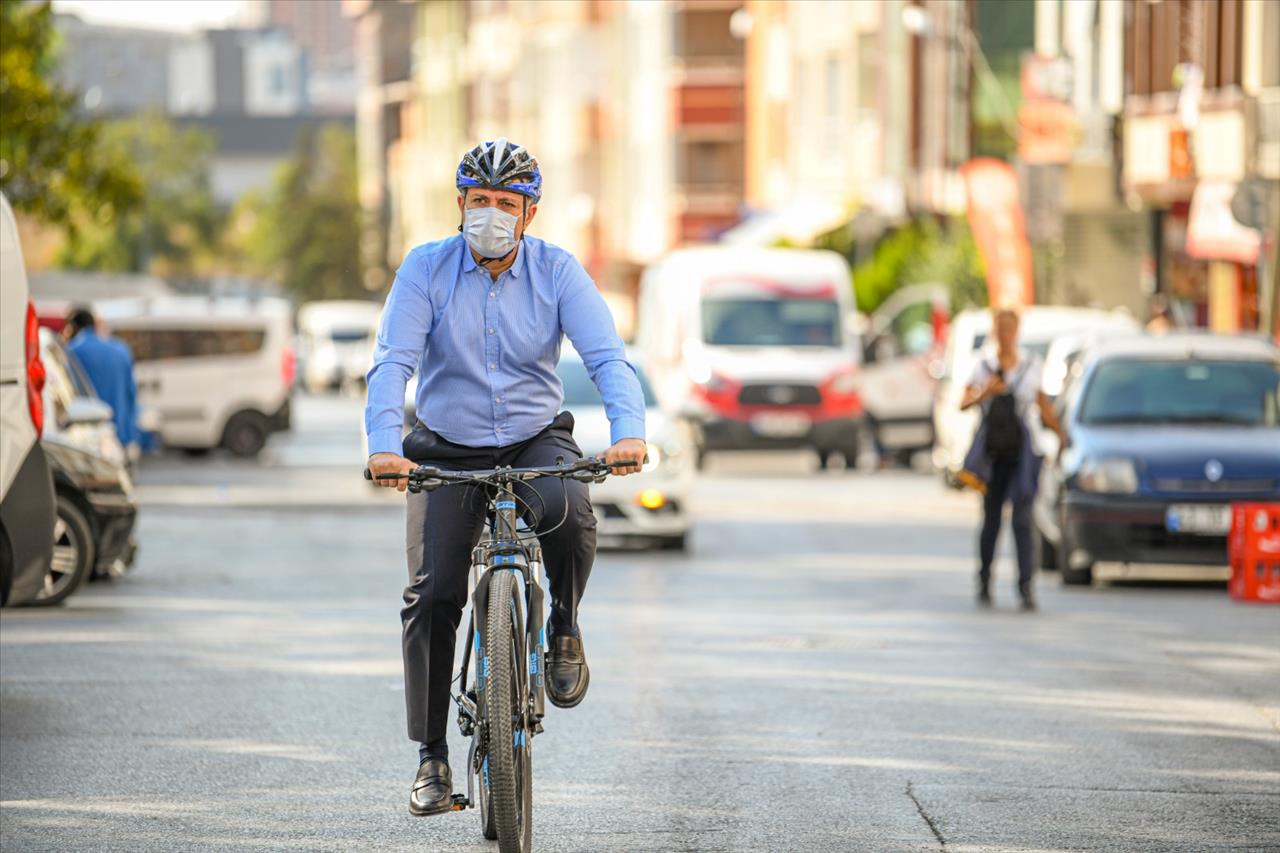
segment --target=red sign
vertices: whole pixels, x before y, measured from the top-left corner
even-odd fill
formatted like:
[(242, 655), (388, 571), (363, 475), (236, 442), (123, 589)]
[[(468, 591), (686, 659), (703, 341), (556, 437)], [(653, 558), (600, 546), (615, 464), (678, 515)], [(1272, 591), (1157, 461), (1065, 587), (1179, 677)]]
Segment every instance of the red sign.
[(1017, 307), (1033, 304), (1034, 290), (1030, 247), (1027, 239), (1016, 174), (1007, 163), (993, 158), (979, 158), (966, 163), (960, 170), (967, 192), (967, 216), (978, 248), (985, 262), (990, 304), (994, 307)]

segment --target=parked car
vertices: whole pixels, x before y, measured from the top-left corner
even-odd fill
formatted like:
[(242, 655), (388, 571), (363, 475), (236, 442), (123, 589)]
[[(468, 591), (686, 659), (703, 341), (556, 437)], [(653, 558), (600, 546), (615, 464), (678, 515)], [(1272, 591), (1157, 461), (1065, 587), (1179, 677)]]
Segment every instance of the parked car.
[[(954, 483), (954, 476), (961, 468), (976, 431), (980, 414), (978, 407), (962, 412), (959, 406), (975, 363), (995, 352), (988, 340), (991, 328), (991, 314), (986, 308), (963, 311), (953, 319), (945, 352), (943, 356), (933, 415), (935, 431), (934, 463), (949, 483)], [(1023, 312), (1020, 325), (1020, 343), (1023, 349), (1044, 358), (1052, 342), (1060, 336), (1086, 330), (1100, 335), (1137, 333), (1141, 328), (1128, 312), (1052, 306), (1031, 306)]]
[(374, 302), (353, 300), (326, 300), (306, 303), (298, 309), (297, 318), (301, 375), (306, 388), (314, 393), (330, 390), (338, 390), (349, 385), (363, 383), (370, 367), (382, 306)]
[(937, 382), (934, 365), (940, 361), (946, 341), (950, 314), (949, 289), (940, 285), (911, 285), (896, 292), (868, 318), (862, 336), (864, 343), (863, 365), (859, 387), (869, 430), (880, 454), (894, 454), (907, 460), (916, 452), (931, 448), (934, 442), (933, 405)]
[(1262, 341), (1211, 335), (1172, 335), (1101, 344), (1088, 355), (1082, 377), (1069, 387), (1059, 405), (1069, 443), (1060, 461), (1046, 472), (1037, 501), (1037, 523), (1045, 559), (1056, 564), (1066, 584), (1088, 584), (1097, 562), (1225, 566), (1231, 502), (1280, 500), (1280, 350)]
[(715, 247), (675, 250), (643, 273), (638, 316), (637, 344), (653, 377), (659, 400), (688, 424), (694, 437), (696, 461), (700, 464), (710, 450), (812, 447), (825, 467), (833, 454), (856, 460), (863, 409), (858, 389), (860, 346), (848, 320), (853, 314), (853, 296), (848, 265), (840, 255), (829, 251)]
[(91, 577), (115, 577), (123, 574), (132, 563), (137, 549), (133, 534), (137, 512), (126, 454), (117, 437), (110, 406), (95, 396), (92, 387), (77, 361), (65, 351), (58, 337), (48, 329), (40, 330), (43, 360), (48, 373), (44, 394), (47, 423), (43, 442), (52, 468), (56, 494), (56, 514), (53, 554), (43, 587), (31, 604), (52, 605), (63, 601)]
[[(602, 484), (593, 484), (591, 494), (598, 521), (598, 535), (603, 539), (681, 550), (686, 547), (690, 526), (689, 499), (693, 476), (693, 459), (676, 423), (661, 411), (641, 364), (636, 364), (645, 398), (649, 461), (641, 473), (620, 477), (610, 477)], [(575, 420), (575, 438), (586, 455), (601, 455), (611, 444), (610, 424), (602, 400), (579, 355), (566, 345), (556, 371), (564, 387), (565, 408), (573, 413)]]
[(133, 351), (140, 406), (156, 410), (163, 444), (200, 453), (220, 446), (241, 457), (255, 457), (272, 433), (291, 428), (291, 401), (296, 365), (292, 343), (291, 307), (287, 301), (275, 298), (177, 297), (147, 301), (141, 310), (122, 315), (103, 314), (113, 333), (128, 343)]
[(7, 198), (0, 194), (0, 605), (24, 604), (34, 598), (43, 586), (52, 555), (55, 514), (55, 494), (48, 459), (40, 440), (45, 416), (42, 393), (46, 370), (40, 356), (37, 318), (29, 296), (29, 289), (14, 217)]

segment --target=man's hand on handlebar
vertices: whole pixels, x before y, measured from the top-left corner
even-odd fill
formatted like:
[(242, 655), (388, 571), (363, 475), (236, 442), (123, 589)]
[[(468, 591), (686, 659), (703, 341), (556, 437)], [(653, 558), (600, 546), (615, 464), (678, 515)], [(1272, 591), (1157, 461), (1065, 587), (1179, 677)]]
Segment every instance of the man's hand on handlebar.
[(626, 475), (640, 472), (647, 453), (647, 446), (643, 440), (635, 438), (623, 438), (607, 450), (603, 456), (604, 461), (611, 464), (624, 463), (633, 463), (625, 466), (614, 467), (613, 473), (619, 475)]
[(401, 492), (405, 491), (409, 483), (407, 476), (396, 479), (379, 479), (379, 475), (396, 473), (407, 475), (414, 471), (416, 467), (413, 462), (397, 454), (388, 452), (380, 452), (370, 456), (368, 460), (368, 468), (372, 475), (374, 484), (381, 487), (395, 488)]

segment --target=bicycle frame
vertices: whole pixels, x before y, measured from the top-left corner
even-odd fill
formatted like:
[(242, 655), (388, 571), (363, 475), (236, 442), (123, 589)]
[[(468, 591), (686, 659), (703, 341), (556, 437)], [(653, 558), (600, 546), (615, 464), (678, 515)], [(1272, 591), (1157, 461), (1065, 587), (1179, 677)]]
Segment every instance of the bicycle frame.
[(543, 571), (541, 545), (521, 539), (517, 529), (519, 514), (512, 482), (504, 481), (490, 502), (492, 510), (487, 534), (473, 551), (469, 580), (471, 613), (459, 678), (460, 691), (453, 697), (459, 709), (458, 723), (462, 734), (472, 738), (468, 756), (467, 805), (476, 804), (474, 782), (484, 760), (477, 728), (482, 718), (483, 673), (479, 674), (474, 702), (468, 695), (467, 680), (472, 654), (479, 660), (482, 650), (478, 625), (486, 625), (489, 585), (494, 571), (514, 571), (522, 580), (525, 617), (523, 655), (527, 660), (527, 701), (524, 710), (527, 729), (532, 737), (542, 731), (541, 721), (545, 715), (544, 658), (545, 645)]

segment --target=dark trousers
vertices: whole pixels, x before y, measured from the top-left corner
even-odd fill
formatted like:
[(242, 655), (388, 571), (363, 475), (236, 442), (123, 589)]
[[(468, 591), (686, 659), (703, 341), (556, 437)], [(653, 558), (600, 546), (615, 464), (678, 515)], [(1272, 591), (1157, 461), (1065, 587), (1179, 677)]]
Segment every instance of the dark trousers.
[[(408, 736), (419, 743), (442, 743), (447, 732), (456, 637), (467, 593), (471, 553), (484, 530), (488, 496), (478, 487), (458, 484), (441, 487), (427, 496), (425, 513), (410, 511), (410, 521), (421, 518), (421, 558), (404, 593), (402, 621)], [(576, 610), (591, 571), (596, 550), (596, 523), (586, 483), (558, 478), (544, 478), (516, 487), (526, 524), (538, 534), (550, 587), (551, 611), (547, 625), (548, 635), (576, 632)], [(573, 417), (564, 412), (546, 429), (529, 440), (504, 448), (468, 448), (448, 441), (422, 427), (405, 439), (405, 455), (412, 460), (453, 470), (487, 469), (499, 466), (545, 466), (581, 458), (582, 454), (572, 435)], [(409, 531), (409, 555), (415, 557), (413, 531)]]
[(1030, 584), (1033, 576), (1032, 535), (1032, 509), (1034, 496), (1017, 499), (1010, 498), (1019, 462), (1018, 458), (993, 460), (991, 474), (984, 499), (984, 518), (979, 545), (981, 564), (978, 578), (985, 584), (990, 582), (991, 568), (1002, 523), (1004, 505), (1008, 499), (1012, 504), (1012, 524), (1015, 540), (1020, 586)]

